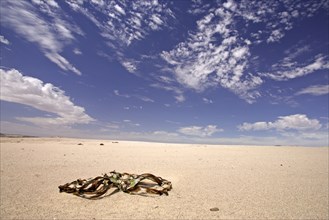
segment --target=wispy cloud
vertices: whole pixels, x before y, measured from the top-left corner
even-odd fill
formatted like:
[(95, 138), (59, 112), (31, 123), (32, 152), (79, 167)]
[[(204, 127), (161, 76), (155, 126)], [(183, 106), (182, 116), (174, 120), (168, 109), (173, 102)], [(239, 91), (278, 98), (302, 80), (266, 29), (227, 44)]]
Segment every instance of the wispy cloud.
[(202, 99), (205, 104), (213, 104), (213, 101), (210, 99), (208, 99), (204, 97), (203, 99), (202, 97)]
[(49, 52), (45, 53), (45, 55), (48, 59), (56, 64), (61, 68), (64, 70), (69, 71), (71, 71), (79, 75), (81, 75), (81, 72), (71, 64), (70, 64), (68, 60), (67, 60), (62, 56), (58, 53)]
[[(72, 30), (74, 30), (81, 35), (80, 29), (74, 27), (60, 18), (60, 12), (55, 1), (33, 1), (33, 5), (27, 1), (5, 1), (2, 5), (2, 14), (1, 18), (3, 24), (11, 28), (21, 36), (30, 42), (37, 44), (47, 58), (56, 64), (62, 69), (67, 71), (71, 71), (81, 76), (81, 72), (76, 68), (65, 58), (60, 54), (65, 44), (69, 43), (74, 38)], [(44, 20), (42, 16), (38, 14), (36, 7), (40, 7), (39, 11), (52, 17), (53, 25), (49, 25), (49, 23)]]
[(56, 1), (54, 0), (32, 0), (32, 3), (40, 6), (41, 10), (46, 11), (44, 12), (48, 12), (52, 11), (49, 9), (53, 7), (56, 8), (58, 8), (59, 7)]
[(184, 91), (181, 85), (173, 78), (167, 72), (172, 70), (166, 68), (162, 68), (160, 72), (167, 73), (167, 75), (158, 75), (160, 74), (153, 75), (153, 79), (157, 82), (151, 84), (150, 86), (154, 88), (160, 89), (174, 93), (173, 94), (173, 98), (177, 101), (175, 102), (180, 103), (185, 102), (186, 98), (184, 94)]
[(128, 59), (120, 58), (120, 62), (122, 65), (128, 72), (132, 73), (136, 73), (137, 69), (138, 61), (136, 61), (132, 59)]
[(125, 10), (117, 4), (115, 6), (114, 4), (114, 9), (118, 12), (123, 15), (126, 15)]
[(9, 40), (7, 40), (4, 36), (0, 35), (0, 42), (4, 44), (9, 45), (10, 44)]
[(298, 131), (313, 130), (317, 130), (321, 128), (321, 126), (320, 122), (316, 119), (311, 119), (306, 116), (307, 115), (301, 114), (294, 114), (296, 115), (280, 116), (276, 121), (272, 122), (264, 122), (246, 123), (246, 122), (241, 125), (238, 126), (239, 130), (244, 131), (254, 131), (267, 130), (274, 129), (279, 131), (294, 130)]
[(208, 11), (211, 7), (209, 3), (209, 2), (202, 0), (193, 0), (191, 6), (191, 7), (188, 11), (188, 13), (195, 15), (196, 15), (202, 14)]
[(73, 53), (77, 55), (81, 55), (82, 54), (81, 50), (80, 50), (77, 48), (76, 47), (73, 51)]
[(66, 0), (66, 3), (75, 11), (82, 14), (94, 24), (99, 30), (107, 45), (113, 50), (114, 56), (129, 73), (137, 73), (138, 61), (126, 56), (125, 52), (130, 45), (143, 39), (151, 33), (151, 32), (160, 30), (168, 26), (168, 22), (175, 16), (169, 7), (167, 7), (167, 2), (160, 2), (156, 0), (150, 1), (122, 1), (118, 0), (108, 1), (100, 1), (103, 3), (98, 3), (85, 1)]
[(155, 102), (154, 100), (146, 96), (141, 95), (137, 94), (131, 94), (133, 95), (127, 94), (123, 94), (118, 91), (120, 90), (115, 90), (113, 91), (116, 96), (127, 98), (131, 98), (132, 97), (136, 98), (145, 102)]
[(293, 79), (299, 77), (300, 77), (313, 73), (319, 70), (322, 70), (329, 69), (329, 61), (327, 56), (320, 54), (318, 55), (317, 55), (313, 61), (306, 64), (300, 64), (297, 62), (287, 62), (287, 59), (282, 59), (284, 60), (272, 66), (273, 70), (269, 73), (264, 73), (263, 75), (275, 80), (279, 81), (283, 81)]
[(5, 101), (18, 103), (30, 106), (36, 109), (57, 115), (59, 117), (33, 117), (29, 118), (25, 117), (18, 117), (18, 120), (30, 122), (39, 126), (62, 125), (87, 124), (95, 120), (86, 113), (84, 107), (76, 106), (70, 99), (70, 97), (66, 96), (64, 91), (49, 83), (45, 83), (35, 77), (24, 76), (18, 71), (14, 69), (8, 70), (7, 71), (0, 69), (1, 83), (1, 90), (0, 99)]
[(138, 127), (141, 125), (139, 123), (135, 123), (128, 119), (123, 120), (124, 123), (129, 126), (134, 127)]
[[(213, 7), (208, 6), (198, 10), (196, 6), (204, 5), (208, 2), (202, 1), (193, 1), (192, 7), (190, 13), (203, 15), (203, 17), (197, 21), (197, 30), (189, 32), (188, 38), (176, 45), (174, 49), (162, 52), (161, 56), (168, 63), (175, 78), (179, 83), (188, 88), (201, 92), (209, 87), (215, 87), (220, 86), (229, 90), (237, 95), (249, 103), (255, 102), (261, 95), (260, 91), (256, 90), (264, 83), (263, 77), (265, 76), (256, 72), (251, 61), (254, 59), (251, 48), (254, 45), (261, 44), (274, 43), (279, 41), (284, 37), (286, 32), (294, 26), (297, 16), (299, 21), (306, 17), (311, 17), (322, 7), (326, 4), (325, 1), (302, 1), (286, 2), (282, 4), (277, 1), (255, 1), (243, 0), (238, 3), (233, 0), (229, 0), (225, 2), (218, 2), (217, 6)], [(323, 58), (318, 57), (313, 65), (301, 67), (295, 65), (294, 68), (268, 73), (267, 76), (279, 80), (284, 80), (290, 77), (295, 77), (302, 76), (326, 66)], [(303, 51), (296, 51), (295, 56), (296, 56)]]
[(218, 126), (214, 125), (208, 125), (204, 127), (200, 126), (194, 126), (182, 127), (177, 131), (179, 132), (186, 135), (192, 136), (207, 137), (211, 136), (215, 133), (223, 131), (224, 130), (216, 127)]
[(167, 91), (173, 92), (174, 94), (174, 99), (179, 103), (184, 102), (186, 99), (184, 95), (184, 93), (182, 89), (181, 89), (177, 86), (171, 85), (171, 82), (162, 83), (164, 82), (160, 83), (154, 83), (149, 86), (160, 89)]
[[(89, 2), (68, 0), (66, 1), (73, 10), (80, 12), (93, 22), (100, 30), (103, 36), (112, 43), (108, 44), (111, 45), (117, 49), (117, 43), (121, 46), (129, 46), (132, 42), (140, 40), (147, 36), (152, 31), (160, 29), (166, 25), (169, 18), (173, 16), (173, 12), (162, 1), (161, 3), (156, 0), (150, 1), (120, 1), (116, 0), (107, 2), (102, 4), (90, 4)], [(95, 16), (98, 14), (101, 14), (105, 16)]]
[(113, 91), (116, 96), (118, 96), (126, 98), (130, 98), (131, 96), (127, 94), (122, 94), (118, 91), (120, 90), (115, 90)]
[(148, 97), (141, 95), (135, 95), (133, 96), (145, 102), (156, 102), (154, 100)]
[[(179, 43), (173, 50), (168, 52), (164, 51), (162, 54), (163, 59), (172, 66), (172, 70), (178, 82), (187, 87), (198, 91), (202, 91), (208, 87), (220, 85), (225, 88), (229, 89), (237, 94), (242, 98), (249, 102), (253, 102), (260, 94), (252, 90), (262, 83), (262, 80), (257, 76), (244, 73), (248, 66), (248, 60), (250, 55), (248, 42), (236, 35), (237, 31), (234, 27), (234, 15), (231, 11), (220, 7), (205, 16), (197, 22), (197, 31), (191, 34), (187, 41)], [(217, 39), (219, 35), (223, 39)]]
[(185, 101), (186, 99), (184, 95), (182, 94), (178, 94), (175, 96), (174, 97), (176, 100), (176, 102), (180, 103)]
[[(262, 1), (257, 1), (243, 0), (237, 4), (234, 0), (230, 0), (226, 3), (229, 7), (228, 8), (240, 16), (252, 26), (256, 30), (249, 33), (251, 41), (257, 44), (266, 42), (267, 43), (274, 43), (280, 41), (284, 37), (286, 32), (292, 29), (297, 19), (300, 20), (305, 18), (314, 16), (318, 10), (326, 6), (326, 1), (324, 0), (315, 1), (309, 0), (285, 1), (284, 4), (274, 0)], [(262, 24), (262, 26), (256, 27), (255, 24)]]
[(329, 85), (312, 85), (314, 86), (310, 86), (301, 90), (296, 93), (296, 95), (302, 95), (307, 94), (317, 96), (329, 94)]
[(309, 45), (305, 45), (305, 43), (304, 41), (300, 41), (291, 48), (288, 48), (288, 49), (284, 51), (284, 53), (286, 56), (283, 61), (283, 63), (288, 62), (290, 62), (300, 56), (306, 53), (311, 51), (311, 46)]

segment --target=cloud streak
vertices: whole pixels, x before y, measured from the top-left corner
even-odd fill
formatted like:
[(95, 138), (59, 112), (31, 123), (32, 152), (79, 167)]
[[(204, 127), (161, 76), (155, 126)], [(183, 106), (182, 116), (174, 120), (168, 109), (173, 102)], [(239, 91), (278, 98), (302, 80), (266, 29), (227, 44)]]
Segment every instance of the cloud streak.
[(145, 102), (155, 102), (154, 100), (146, 96), (141, 95), (137, 94), (130, 95), (128, 94), (123, 94), (118, 91), (120, 90), (114, 90), (113, 93), (117, 96), (126, 98), (130, 98), (132, 97), (136, 98)]
[(274, 70), (270, 73), (265, 73), (264, 75), (274, 80), (279, 81), (284, 81), (304, 76), (315, 72), (321, 70), (329, 69), (329, 62), (328, 57), (320, 54), (318, 55), (317, 55), (313, 62), (306, 64), (301, 65), (296, 62), (286, 62), (286, 58), (281, 62), (272, 66)]
[[(63, 20), (56, 14), (60, 12), (54, 1), (47, 1), (48, 5), (42, 1), (35, 6), (27, 1), (6, 1), (2, 3), (2, 14), (1, 18), (3, 24), (11, 28), (22, 37), (29, 41), (29, 42), (37, 44), (46, 57), (52, 62), (59, 66), (62, 70), (73, 72), (81, 76), (81, 72), (76, 68), (65, 58), (60, 54), (65, 44), (69, 43), (74, 38), (71, 30), (75, 29), (74, 27)], [(36, 6), (40, 6), (40, 11), (50, 16), (53, 16), (53, 25), (51, 25), (39, 14), (38, 14)], [(79, 29), (75, 30), (79, 33)]]
[(303, 89), (296, 93), (296, 95), (303, 95), (307, 94), (317, 96), (329, 94), (329, 85), (314, 85)]
[(108, 1), (100, 3), (95, 1), (84, 1), (66, 0), (65, 2), (76, 12), (80, 13), (92, 22), (99, 30), (107, 45), (112, 49), (115, 54), (115, 56), (121, 64), (129, 73), (137, 73), (138, 62), (130, 57), (127, 57), (124, 52), (134, 43), (145, 39), (151, 32), (160, 30), (168, 26), (168, 22), (175, 16), (169, 7), (167, 7), (167, 3), (156, 0), (148, 1), (122, 1), (118, 0)]

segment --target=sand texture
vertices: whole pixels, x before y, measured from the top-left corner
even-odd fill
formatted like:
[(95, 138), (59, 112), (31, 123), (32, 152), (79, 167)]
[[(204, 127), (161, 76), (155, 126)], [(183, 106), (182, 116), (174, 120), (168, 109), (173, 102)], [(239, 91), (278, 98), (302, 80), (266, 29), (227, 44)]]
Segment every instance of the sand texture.
[[(119, 141), (115, 143), (109, 140), (95, 140), (52, 138), (13, 138), (1, 137), (1, 219), (328, 219), (328, 147), (316, 147), (230, 146), (191, 145)], [(120, 192), (99, 200), (87, 200), (67, 193), (59, 193), (58, 186), (76, 179), (94, 177), (113, 170), (139, 174), (149, 172), (171, 181), (173, 186), (168, 196), (148, 196), (131, 195)]]

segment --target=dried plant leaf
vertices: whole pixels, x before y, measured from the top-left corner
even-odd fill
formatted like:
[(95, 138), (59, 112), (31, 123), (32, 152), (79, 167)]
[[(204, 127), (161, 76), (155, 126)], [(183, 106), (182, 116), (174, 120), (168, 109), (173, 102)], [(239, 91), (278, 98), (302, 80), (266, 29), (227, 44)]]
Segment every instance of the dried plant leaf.
[[(126, 193), (135, 194), (139, 194), (148, 193), (161, 195), (163, 194), (168, 195), (168, 191), (172, 190), (172, 186), (171, 182), (166, 180), (162, 178), (149, 173), (145, 173), (140, 175), (135, 174), (123, 173), (113, 171), (108, 174), (104, 174), (103, 176), (99, 176), (94, 178), (84, 179), (78, 179), (75, 181), (61, 185), (59, 187), (60, 192), (72, 193), (77, 196), (88, 199), (96, 199), (103, 198), (107, 191), (113, 187), (117, 189), (115, 191), (121, 190)], [(142, 181), (147, 179), (155, 184), (148, 184)]]

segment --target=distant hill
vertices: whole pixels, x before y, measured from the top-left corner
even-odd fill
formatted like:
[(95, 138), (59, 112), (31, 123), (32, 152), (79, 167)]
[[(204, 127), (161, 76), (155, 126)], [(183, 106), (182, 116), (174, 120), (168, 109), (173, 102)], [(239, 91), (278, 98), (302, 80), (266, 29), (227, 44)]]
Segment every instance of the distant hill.
[(21, 135), (17, 134), (6, 134), (0, 133), (0, 137), (4, 137), (15, 138), (34, 138), (38, 136)]

